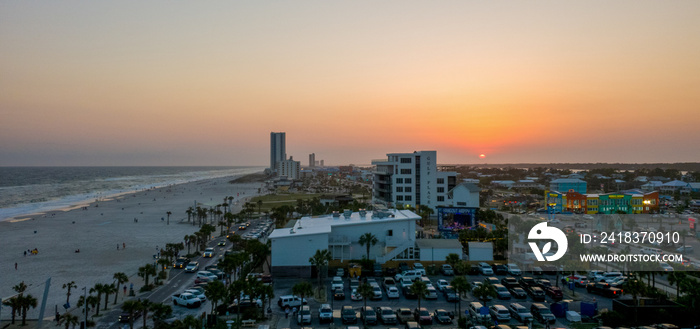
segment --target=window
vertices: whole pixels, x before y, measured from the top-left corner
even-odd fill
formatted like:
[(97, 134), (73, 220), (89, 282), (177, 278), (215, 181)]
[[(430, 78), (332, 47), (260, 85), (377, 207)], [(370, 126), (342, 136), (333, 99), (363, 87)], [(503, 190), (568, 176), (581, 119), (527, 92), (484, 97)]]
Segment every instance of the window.
[(396, 183), (398, 184), (402, 184), (404, 179), (402, 178), (396, 178)]
[(406, 186), (404, 189), (405, 192), (412, 192), (412, 187), (410, 186)]
[(397, 201), (403, 201), (403, 195), (397, 195), (396, 198)]
[(437, 201), (440, 202), (444, 202), (444, 196), (437, 196)]
[(438, 178), (437, 180), (437, 184), (444, 184), (444, 178)]
[(410, 178), (405, 178), (404, 181), (406, 184), (410, 184), (412, 183), (412, 179)]
[(393, 236), (393, 230), (388, 230), (387, 232), (387, 236)]
[(444, 193), (444, 187), (438, 187), (437, 190), (438, 193)]
[(400, 186), (396, 187), (396, 192), (403, 192), (404, 188)]
[(400, 172), (402, 174), (411, 174), (412, 172), (410, 168), (407, 169), (403, 168), (405, 169), (401, 169)]
[(400, 163), (412, 163), (412, 158), (401, 158)]
[(412, 201), (412, 196), (410, 195), (406, 195), (404, 199), (406, 201)]

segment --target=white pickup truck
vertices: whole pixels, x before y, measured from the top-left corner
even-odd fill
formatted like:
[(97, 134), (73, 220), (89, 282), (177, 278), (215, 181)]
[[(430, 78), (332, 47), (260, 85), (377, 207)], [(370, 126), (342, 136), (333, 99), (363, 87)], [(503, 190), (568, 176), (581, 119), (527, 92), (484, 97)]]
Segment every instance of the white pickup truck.
[(189, 308), (194, 308), (199, 307), (202, 303), (202, 301), (197, 297), (193, 294), (189, 293), (182, 293), (180, 294), (176, 294), (172, 296), (172, 300), (174, 305), (178, 305), (185, 306)]

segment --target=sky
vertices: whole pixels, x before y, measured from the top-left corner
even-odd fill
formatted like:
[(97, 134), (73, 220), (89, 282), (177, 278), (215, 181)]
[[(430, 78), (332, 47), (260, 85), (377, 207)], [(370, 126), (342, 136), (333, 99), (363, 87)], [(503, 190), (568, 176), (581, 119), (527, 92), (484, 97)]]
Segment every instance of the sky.
[(306, 166), (310, 152), (330, 165), (367, 164), (390, 153), (437, 150), (439, 164), (601, 162), (700, 162), (700, 19), (700, 1), (462, 1), (186, 1), (0, 1), (0, 166), (131, 165), (268, 165), (270, 132), (286, 131), (287, 154)]

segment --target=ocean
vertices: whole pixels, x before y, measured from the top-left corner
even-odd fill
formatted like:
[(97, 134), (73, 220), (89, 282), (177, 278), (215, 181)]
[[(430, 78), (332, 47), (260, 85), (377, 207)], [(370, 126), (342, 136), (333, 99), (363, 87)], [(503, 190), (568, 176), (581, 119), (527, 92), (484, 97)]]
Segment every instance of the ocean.
[(221, 177), (246, 175), (263, 171), (265, 167), (175, 167), (171, 166), (159, 167), (154, 166), (142, 167), (101, 167), (0, 167), (0, 221), (20, 216), (54, 210), (93, 201), (123, 193), (134, 192), (145, 189)]

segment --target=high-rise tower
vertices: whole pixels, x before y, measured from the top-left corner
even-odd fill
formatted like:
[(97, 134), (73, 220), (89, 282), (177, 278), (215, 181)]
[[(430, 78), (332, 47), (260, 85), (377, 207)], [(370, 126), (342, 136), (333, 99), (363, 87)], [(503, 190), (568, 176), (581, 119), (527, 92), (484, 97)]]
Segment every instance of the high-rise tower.
[(286, 136), (285, 132), (271, 132), (270, 137), (270, 170), (276, 173), (278, 162), (286, 160)]

